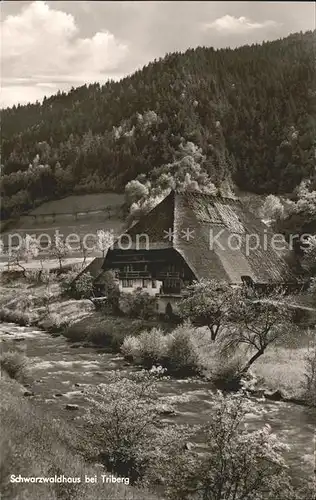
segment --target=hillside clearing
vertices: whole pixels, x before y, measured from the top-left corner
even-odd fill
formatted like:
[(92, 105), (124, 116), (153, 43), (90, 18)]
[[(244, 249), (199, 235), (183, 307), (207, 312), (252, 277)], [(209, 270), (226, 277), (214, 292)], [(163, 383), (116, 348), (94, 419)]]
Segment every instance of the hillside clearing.
[(71, 213), (77, 211), (87, 211), (102, 210), (110, 206), (114, 208), (122, 206), (124, 202), (124, 195), (115, 193), (101, 193), (97, 194), (73, 195), (57, 200), (50, 201), (44, 203), (35, 209), (29, 212), (30, 215), (34, 215), (55, 213), (56, 215), (62, 213)]

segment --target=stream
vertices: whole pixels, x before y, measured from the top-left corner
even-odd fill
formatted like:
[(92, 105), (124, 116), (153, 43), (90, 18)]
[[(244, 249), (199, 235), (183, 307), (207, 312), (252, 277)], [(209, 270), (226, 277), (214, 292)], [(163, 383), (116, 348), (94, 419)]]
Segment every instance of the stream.
[[(73, 420), (84, 412), (88, 404), (85, 392), (88, 386), (106, 382), (109, 372), (118, 369), (127, 376), (137, 369), (127, 363), (122, 356), (109, 351), (108, 349), (68, 342), (63, 336), (55, 336), (31, 327), (23, 327), (7, 323), (0, 323), (0, 338), (3, 346), (22, 349), (30, 360), (32, 381), (31, 389), (34, 393), (32, 400), (35, 404), (46, 407), (49, 412), (57, 418), (63, 417), (69, 421)], [(316, 412), (305, 407), (285, 402), (275, 402), (256, 398), (258, 413), (247, 415), (249, 428), (258, 428), (268, 423), (280, 439), (290, 447), (285, 457), (294, 474), (312, 477), (315, 465), (315, 442)], [(164, 403), (174, 403), (177, 415), (164, 415), (163, 418), (167, 421), (184, 424), (204, 424), (212, 410), (212, 394), (209, 383), (199, 379), (169, 379), (160, 381), (159, 386)], [(66, 404), (76, 404), (79, 408), (75, 411), (66, 410)]]

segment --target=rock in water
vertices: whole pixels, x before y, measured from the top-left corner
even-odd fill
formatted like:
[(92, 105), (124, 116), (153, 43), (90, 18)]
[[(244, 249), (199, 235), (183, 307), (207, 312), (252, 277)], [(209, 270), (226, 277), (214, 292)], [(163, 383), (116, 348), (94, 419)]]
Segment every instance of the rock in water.
[(66, 404), (65, 408), (68, 410), (78, 410), (79, 408), (79, 406), (75, 404)]
[(265, 397), (270, 400), (277, 401), (281, 401), (283, 398), (283, 396), (280, 390), (275, 390), (277, 391), (266, 391), (264, 394)]
[(160, 411), (160, 414), (163, 415), (170, 416), (174, 416), (176, 415), (176, 411), (171, 407), (165, 406), (163, 406)]
[(194, 444), (190, 442), (187, 442), (186, 444), (185, 442), (184, 449), (190, 451), (194, 448)]
[(31, 391), (25, 391), (23, 394), (23, 396), (29, 397), (30, 396), (34, 396), (34, 393)]

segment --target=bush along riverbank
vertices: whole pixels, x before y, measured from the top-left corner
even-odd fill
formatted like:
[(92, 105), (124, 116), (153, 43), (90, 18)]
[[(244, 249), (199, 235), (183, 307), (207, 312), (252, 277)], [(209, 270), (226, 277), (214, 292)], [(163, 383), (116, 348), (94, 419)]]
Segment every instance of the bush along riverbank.
[[(280, 313), (273, 307), (243, 310), (246, 298), (233, 296), (230, 300), (234, 308), (228, 321), (228, 310), (212, 316), (213, 301), (209, 306), (207, 320), (198, 321), (195, 308), (201, 302), (200, 289), (194, 290), (183, 300), (182, 317), (177, 325), (155, 317), (152, 313), (152, 305), (143, 294), (131, 298), (119, 297), (112, 291), (112, 304), (101, 307), (88, 298), (81, 298), (90, 294), (89, 276), (74, 291), (73, 278), (78, 274), (75, 269), (58, 276), (52, 272), (38, 279), (38, 274), (21, 275), (12, 280), (8, 272), (2, 281), (2, 296), (0, 300), (0, 320), (23, 325), (34, 325), (56, 335), (62, 334), (72, 343), (102, 346), (123, 354), (127, 362), (149, 369), (153, 366), (160, 366), (167, 370), (167, 374), (178, 377), (203, 377), (212, 382), (215, 388), (227, 391), (243, 389), (254, 395), (268, 399), (289, 401), (299, 404), (314, 404), (316, 363), (313, 342), (315, 331), (311, 326), (297, 326), (283, 306)], [(265, 329), (258, 330), (258, 324), (268, 317), (272, 319)], [(219, 293), (218, 301), (222, 300), (221, 294), (228, 294), (227, 288), (223, 288)], [(233, 316), (236, 310), (236, 300), (239, 311), (237, 318)]]

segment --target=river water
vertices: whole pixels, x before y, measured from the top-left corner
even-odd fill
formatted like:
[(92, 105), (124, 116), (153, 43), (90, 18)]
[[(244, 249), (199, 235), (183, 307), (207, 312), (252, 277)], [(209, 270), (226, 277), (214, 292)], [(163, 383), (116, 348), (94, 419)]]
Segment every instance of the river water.
[[(32, 382), (31, 389), (34, 393), (33, 402), (38, 405), (43, 406), (56, 418), (63, 417), (68, 420), (73, 420), (84, 412), (88, 404), (85, 393), (88, 386), (106, 382), (110, 371), (118, 369), (127, 375), (137, 369), (126, 363), (122, 356), (113, 354), (106, 349), (86, 345), (70, 343), (62, 336), (54, 336), (31, 327), (22, 327), (7, 323), (0, 323), (0, 338), (5, 349), (13, 347), (18, 348), (25, 352), (30, 361)], [(302, 406), (284, 402), (275, 402), (258, 399), (256, 405), (258, 413), (248, 414), (248, 423), (250, 427), (257, 428), (267, 423), (282, 441), (290, 446), (290, 450), (286, 453), (286, 461), (295, 474), (312, 477), (314, 468), (316, 412)], [(170, 379), (161, 381), (159, 385), (163, 402), (167, 404), (171, 402), (175, 404), (176, 415), (162, 417), (171, 422), (186, 424), (201, 424), (207, 421), (212, 410), (213, 395), (209, 383), (196, 379)], [(79, 409), (72, 413), (65, 408), (68, 403), (79, 405)]]

